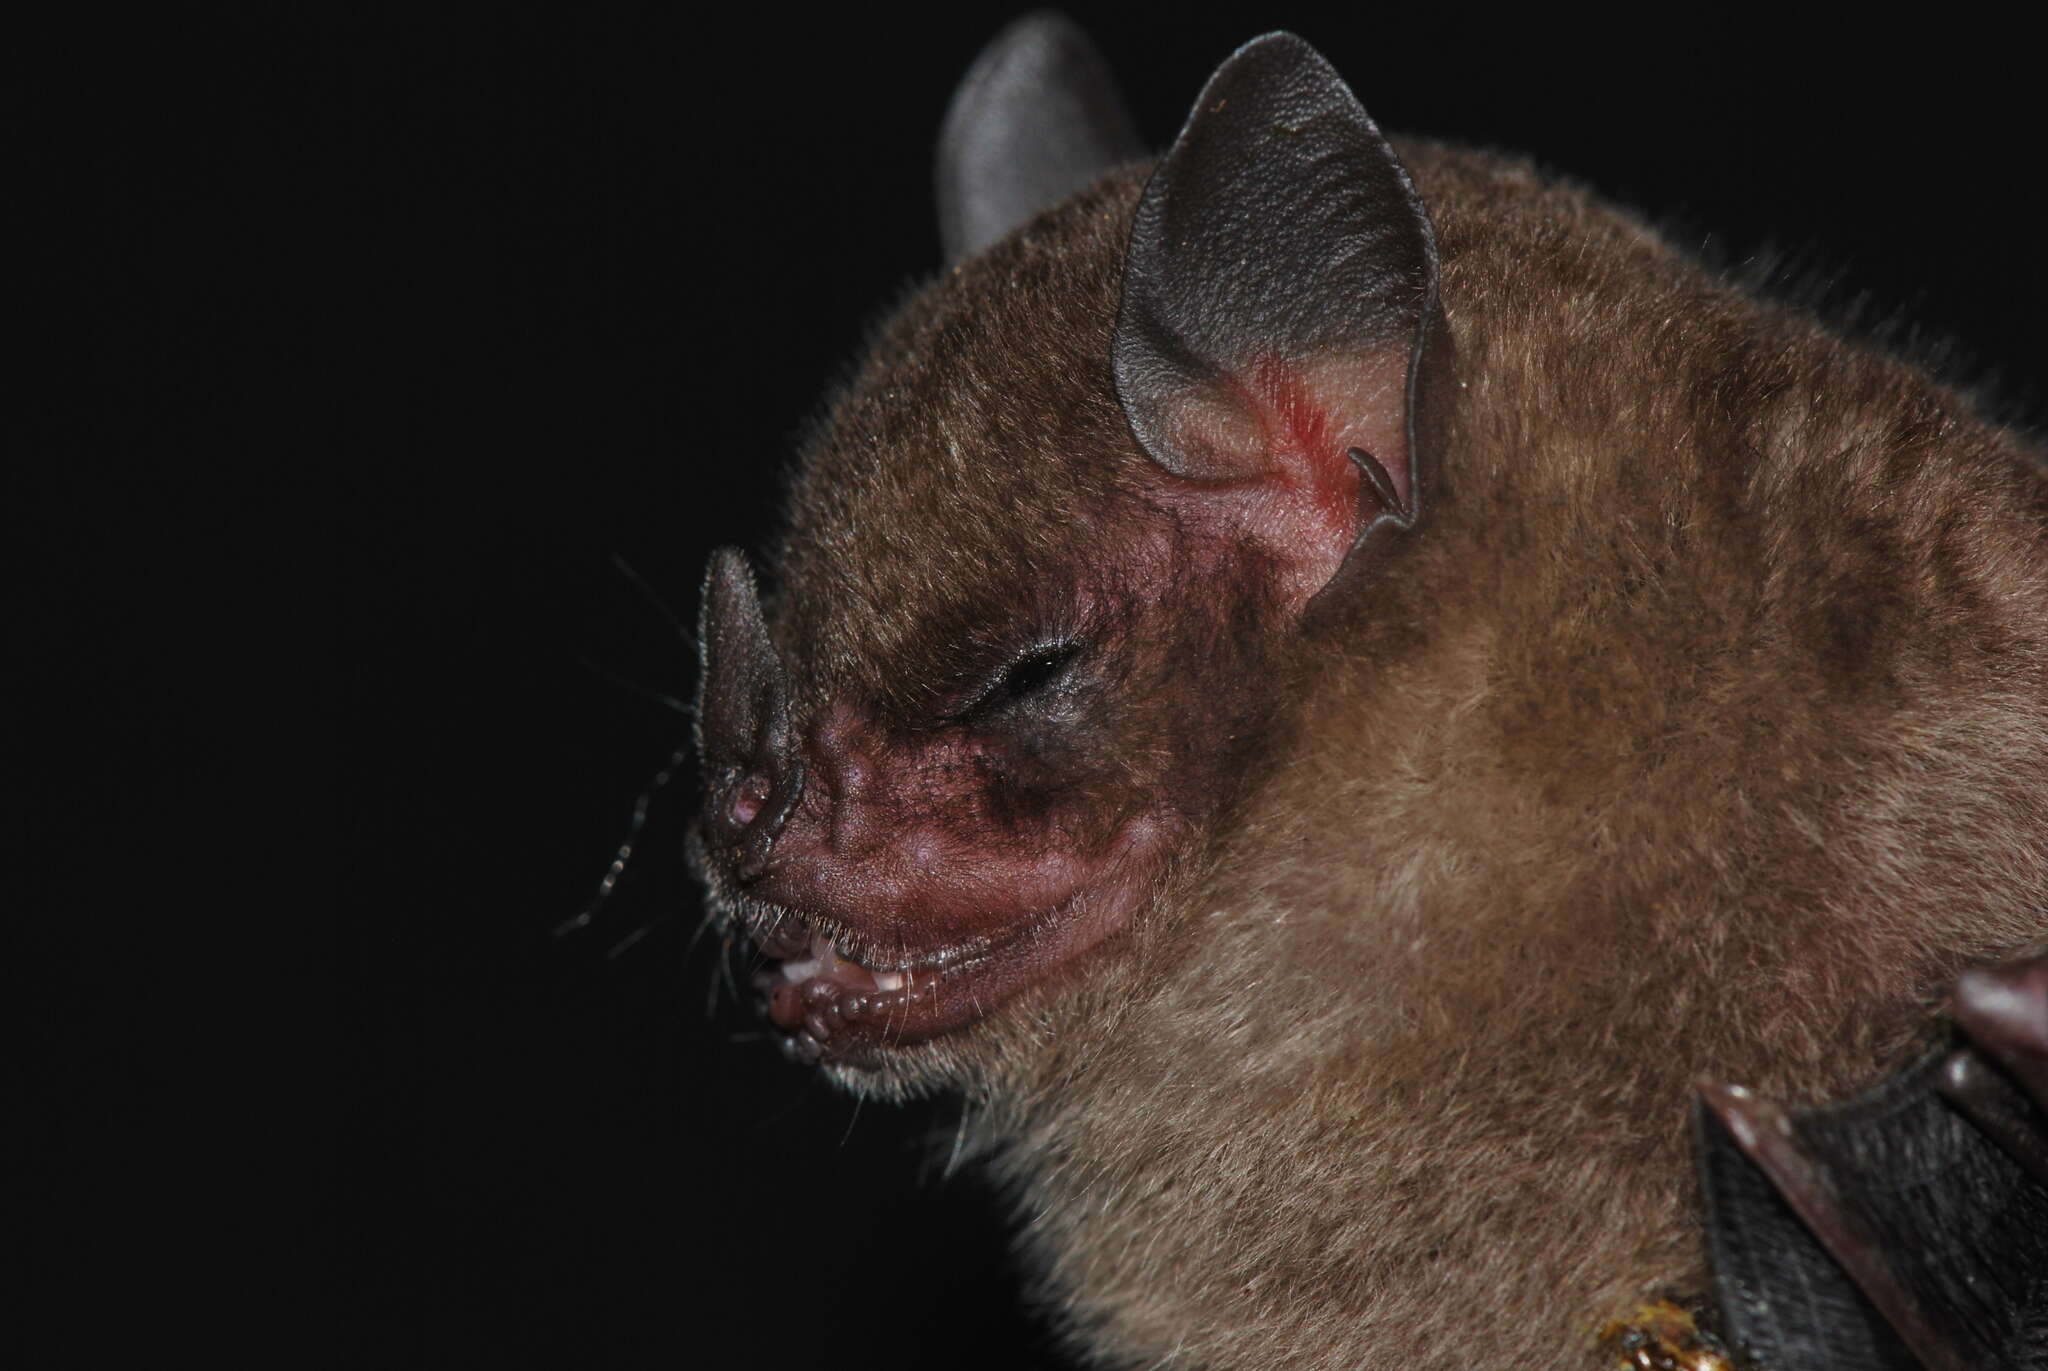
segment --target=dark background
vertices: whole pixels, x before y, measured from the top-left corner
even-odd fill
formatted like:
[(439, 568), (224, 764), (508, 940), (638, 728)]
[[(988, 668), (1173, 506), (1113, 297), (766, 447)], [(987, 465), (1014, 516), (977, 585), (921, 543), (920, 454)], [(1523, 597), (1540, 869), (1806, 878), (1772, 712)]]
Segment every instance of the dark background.
[[(426, 5), (127, 33), (108, 52), (85, 43), (78, 126), (93, 130), (79, 234), (90, 261), (77, 294), (98, 415), (72, 431), (83, 479), (121, 468), (129, 520), (177, 510), (181, 557), (207, 566), (215, 534), (238, 550), (213, 579), (244, 592), (275, 564), (308, 563), (339, 597), (296, 600), (288, 615), (320, 641), (307, 712), (342, 706), (334, 748), (294, 757), (293, 802), (318, 821), (309, 884), (340, 891), (338, 955), (304, 968), (340, 1025), (338, 1070), (313, 1080), (335, 1169), (304, 1172), (301, 1189), (338, 1186), (339, 1311), (301, 1331), (290, 1359), (387, 1366), (1053, 1365), (1009, 1268), (999, 1202), (969, 1176), (939, 1176), (949, 1107), (858, 1109), (782, 1060), (717, 985), (718, 931), (707, 931), (678, 853), (690, 776), (659, 797), (618, 894), (586, 929), (556, 937), (601, 876), (642, 786), (687, 734), (684, 718), (649, 695), (691, 696), (693, 652), (656, 600), (687, 622), (710, 547), (765, 544), (779, 469), (876, 314), (935, 263), (928, 150), (953, 82), (1013, 9), (954, 6), (938, 18), (655, 7), (467, 13)], [(1859, 37), (1789, 32), (1770, 14), (1640, 29), (1480, 24), (1463, 6), (1406, 15), (1298, 6), (1079, 12), (1124, 78), (1142, 127), (1163, 146), (1212, 66), (1252, 34), (1289, 25), (1323, 48), (1383, 126), (1522, 150), (1681, 226), (1683, 238), (1736, 263), (1770, 244), (1831, 275), (1837, 307), (1865, 298), (2024, 382), (2040, 375), (2043, 306), (2037, 94), (2006, 35)], [(137, 656), (168, 678), (204, 648), (157, 626), (170, 594), (144, 573), (127, 590)], [(109, 727), (152, 731), (184, 698), (173, 688), (146, 706), (122, 692)], [(2014, 413), (2039, 421), (2040, 395), (2005, 386)], [(223, 475), (231, 496), (198, 495), (193, 472)], [(145, 979), (137, 954), (105, 974)]]

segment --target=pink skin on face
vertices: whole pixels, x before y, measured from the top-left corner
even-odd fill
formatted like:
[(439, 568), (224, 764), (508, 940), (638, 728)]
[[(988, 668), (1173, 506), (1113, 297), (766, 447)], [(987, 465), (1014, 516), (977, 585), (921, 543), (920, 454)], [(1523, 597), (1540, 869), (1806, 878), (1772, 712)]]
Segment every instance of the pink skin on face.
[[(1134, 816), (1088, 842), (1062, 824), (1056, 807), (1029, 820), (1004, 822), (991, 812), (988, 776), (1002, 762), (995, 749), (958, 728), (913, 737), (887, 736), (842, 702), (819, 712), (803, 744), (808, 784), (762, 871), (744, 885), (744, 895), (767, 910), (754, 916), (754, 938), (777, 964), (755, 979), (778, 1026), (795, 1035), (798, 1055), (846, 1057), (882, 1043), (910, 1043), (969, 1024), (1122, 929), (1142, 904), (1168, 845), (1169, 824)], [(730, 804), (734, 818), (758, 813), (765, 800), (742, 785)]]

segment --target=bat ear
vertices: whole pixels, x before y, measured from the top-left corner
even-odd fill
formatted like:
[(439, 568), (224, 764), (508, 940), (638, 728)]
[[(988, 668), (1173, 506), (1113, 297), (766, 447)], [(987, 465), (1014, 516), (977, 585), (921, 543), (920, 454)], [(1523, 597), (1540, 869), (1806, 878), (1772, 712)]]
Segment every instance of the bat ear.
[(1105, 61), (1083, 32), (1063, 16), (1042, 11), (1015, 21), (983, 50), (956, 91), (942, 125), (936, 160), (936, 186), (943, 253), (949, 263), (974, 255), (1036, 213), (1079, 190), (1116, 165), (1141, 158), (1145, 153)]
[(1117, 390), (1134, 436), (1197, 517), (1251, 537), (1286, 568), (1289, 585), (1303, 602), (1329, 583), (1371, 531), (1385, 525), (1413, 527), (1424, 497), (1413, 415), (1425, 345), (1439, 325), (1437, 257), (1432, 227), (1404, 167), (1344, 82), (1316, 50), (1294, 35), (1277, 32), (1249, 42), (1217, 69), (1141, 197), (1128, 248), (1112, 361)]

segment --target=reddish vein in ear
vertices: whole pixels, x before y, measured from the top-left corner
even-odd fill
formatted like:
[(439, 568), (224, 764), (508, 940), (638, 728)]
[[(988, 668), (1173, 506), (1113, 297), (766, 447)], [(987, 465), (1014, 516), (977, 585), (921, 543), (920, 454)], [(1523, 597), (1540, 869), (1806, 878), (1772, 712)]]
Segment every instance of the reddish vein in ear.
[(1329, 579), (1351, 547), (1359, 522), (1359, 472), (1345, 453), (1358, 440), (1342, 428), (1301, 367), (1279, 359), (1267, 359), (1250, 368), (1242, 394), (1259, 427), (1263, 452), (1255, 457), (1258, 503), (1250, 518), (1253, 533), (1295, 565), (1298, 586), (1310, 595)]
[(1349, 524), (1355, 519), (1357, 474), (1345, 451), (1351, 444), (1337, 432), (1331, 413), (1312, 393), (1307, 379), (1300, 370), (1275, 359), (1258, 364), (1254, 372), (1252, 399), (1262, 427), (1276, 479), (1310, 503), (1322, 523)]
[[(1405, 358), (1394, 349), (1331, 353), (1306, 362), (1270, 356), (1233, 369), (1175, 398), (1168, 451), (1196, 454), (1195, 471), (1168, 485), (1172, 499), (1202, 527), (1255, 544), (1277, 567), (1281, 589), (1299, 607), (1333, 579), (1365, 526), (1382, 511), (1405, 515), (1412, 500), (1404, 430)], [(1353, 449), (1368, 455), (1376, 479), (1367, 490)]]

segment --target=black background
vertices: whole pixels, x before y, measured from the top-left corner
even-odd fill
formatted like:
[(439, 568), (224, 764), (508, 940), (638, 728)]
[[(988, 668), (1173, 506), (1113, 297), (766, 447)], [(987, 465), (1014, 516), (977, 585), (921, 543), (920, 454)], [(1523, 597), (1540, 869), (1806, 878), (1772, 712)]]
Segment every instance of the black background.
[[(875, 10), (705, 12), (681, 6), (463, 12), (424, 5), (127, 34), (106, 53), (86, 42), (74, 107), (92, 139), (80, 235), (91, 263), (77, 284), (98, 415), (72, 431), (82, 473), (145, 467), (125, 488), (136, 522), (169, 505), (187, 520), (179, 555), (205, 564), (212, 535), (263, 553), (333, 573), (339, 602), (295, 601), (326, 659), (307, 711), (342, 705), (334, 762), (298, 759), (293, 794), (319, 820), (310, 905), (339, 889), (339, 957), (306, 965), (341, 1026), (339, 1070), (316, 1081), (339, 1178), (339, 1310), (296, 1337), (292, 1359), (392, 1366), (991, 1366), (1056, 1364), (1014, 1290), (999, 1203), (968, 1176), (940, 1176), (948, 1107), (858, 1109), (781, 1060), (716, 982), (717, 953), (678, 857), (689, 775), (654, 802), (638, 859), (591, 926), (558, 938), (603, 871), (640, 788), (685, 736), (685, 719), (644, 694), (691, 695), (693, 653), (653, 598), (688, 622), (709, 548), (764, 545), (779, 472), (819, 397), (881, 310), (936, 261), (928, 150), (953, 82), (1013, 9), (960, 6), (917, 20)], [(1677, 224), (1683, 238), (1737, 263), (1770, 244), (1833, 274), (1838, 305), (1864, 296), (2022, 381), (2039, 375), (2042, 306), (2037, 98), (2006, 35), (1790, 33), (1773, 13), (1618, 29), (1536, 22), (1494, 28), (1458, 6), (1407, 13), (1251, 7), (1079, 13), (1121, 73), (1147, 136), (1163, 146), (1210, 68), (1263, 29), (1291, 26), (1324, 49), (1383, 126), (1521, 150)], [(149, 585), (130, 587), (136, 654), (166, 677), (203, 649), (159, 628)], [(123, 694), (107, 727), (149, 733), (179, 707), (176, 689), (146, 708)], [(243, 591), (262, 576), (239, 554), (216, 578)], [(192, 469), (227, 475), (228, 498), (195, 495)], [(2016, 414), (2039, 420), (2040, 399), (2006, 384)]]

